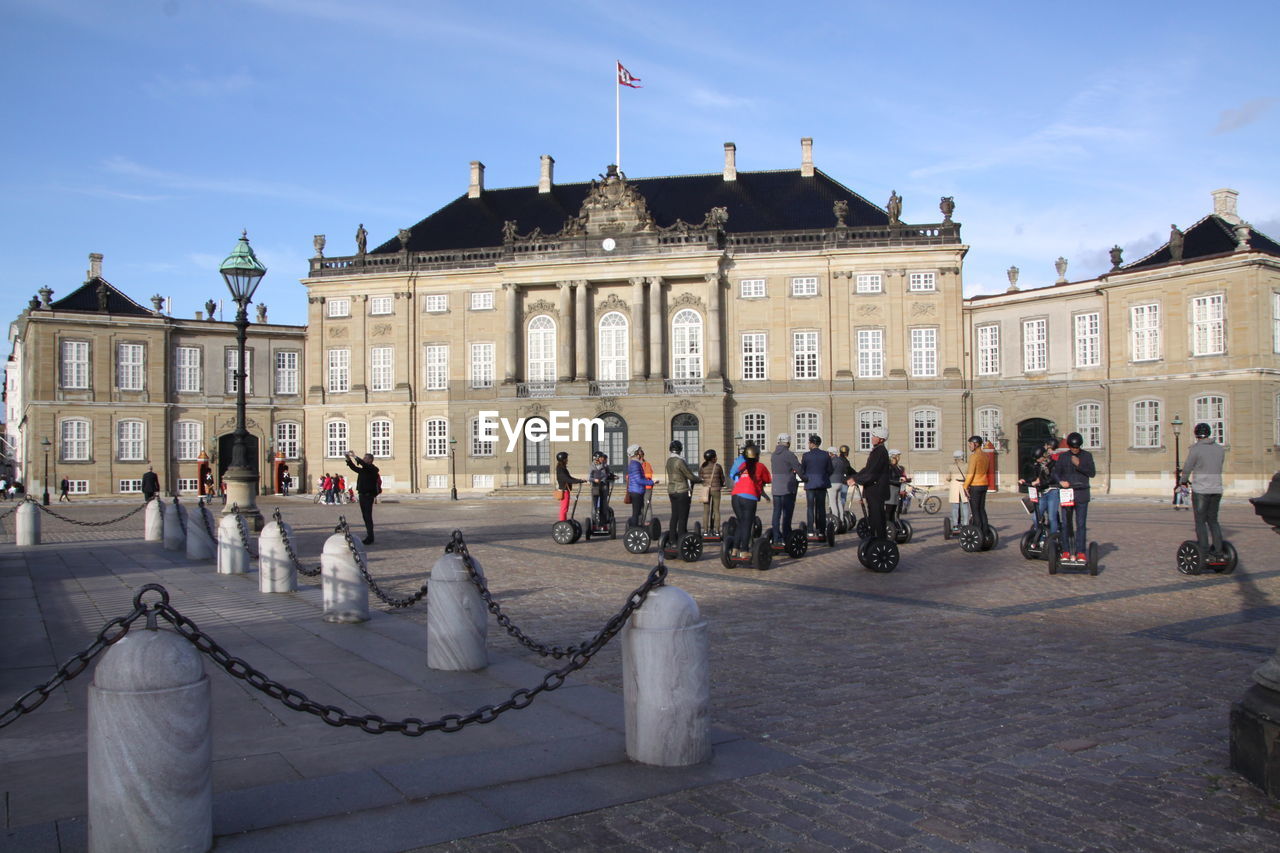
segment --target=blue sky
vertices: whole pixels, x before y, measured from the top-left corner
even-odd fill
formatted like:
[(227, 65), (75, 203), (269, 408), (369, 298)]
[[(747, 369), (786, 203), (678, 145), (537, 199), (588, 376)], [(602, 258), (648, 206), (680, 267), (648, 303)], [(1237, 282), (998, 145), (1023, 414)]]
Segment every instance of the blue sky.
[(174, 314), (186, 316), (227, 292), (216, 270), (244, 227), (269, 271), (258, 293), (275, 323), (305, 321), (304, 277), (314, 234), (328, 234), (328, 255), (352, 254), (357, 225), (364, 222), (372, 248), (466, 191), (469, 160), (483, 160), (489, 188), (534, 184), (541, 154), (555, 156), (557, 182), (586, 181), (603, 171), (614, 155), (614, 60), (621, 59), (645, 88), (623, 91), (622, 167), (631, 177), (719, 172), (726, 140), (736, 142), (739, 170), (798, 168), (801, 136), (812, 136), (816, 166), (882, 207), (893, 190), (904, 196), (904, 221), (936, 222), (940, 196), (953, 196), (969, 254), (964, 268), (966, 295), (1005, 290), (1007, 267), (1018, 265), (1024, 288), (1053, 282), (1055, 258), (1068, 257), (1073, 281), (1106, 271), (1108, 249), (1118, 242), (1135, 259), (1211, 211), (1211, 190), (1236, 188), (1242, 218), (1280, 238), (1280, 105), (1279, 12), (1273, 3), (1075, 2), (1070, 4), (845, 2), (697, 4), (664, 2), (437, 2), (426, 0), (1, 0), (0, 71), (4, 78), (0, 229), (0, 317), (13, 318), (42, 284), (64, 297), (83, 281), (90, 251), (105, 254), (104, 277), (144, 304), (153, 292), (172, 297)]

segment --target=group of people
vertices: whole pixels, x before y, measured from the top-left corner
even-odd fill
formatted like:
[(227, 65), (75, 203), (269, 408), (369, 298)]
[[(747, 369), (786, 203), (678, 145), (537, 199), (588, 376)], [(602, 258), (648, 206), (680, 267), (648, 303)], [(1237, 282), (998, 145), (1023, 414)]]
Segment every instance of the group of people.
[(342, 474), (336, 474), (324, 473), (319, 479), (319, 488), (323, 498), (322, 502), (328, 504), (338, 503), (352, 500), (353, 496), (349, 493), (345, 478)]
[[(1047, 525), (1048, 531), (1057, 540), (1061, 559), (1085, 561), (1087, 544), (1087, 522), (1090, 499), (1090, 482), (1097, 472), (1092, 454), (1083, 448), (1084, 440), (1080, 432), (1072, 432), (1066, 438), (1064, 447), (1055, 439), (1050, 438), (1036, 450), (1026, 472), (1019, 482), (1034, 491), (1036, 525)], [(1062, 514), (1065, 508), (1073, 508), (1074, 515), (1071, 540), (1067, 540)]]
[(5, 500), (16, 497), (25, 492), (24, 486), (20, 481), (14, 480), (10, 481), (8, 478), (0, 477), (0, 499)]

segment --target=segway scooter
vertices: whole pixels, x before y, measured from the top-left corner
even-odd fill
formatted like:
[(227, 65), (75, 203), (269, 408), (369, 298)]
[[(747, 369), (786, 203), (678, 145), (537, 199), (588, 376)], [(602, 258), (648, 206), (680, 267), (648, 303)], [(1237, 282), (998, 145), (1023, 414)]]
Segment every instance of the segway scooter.
[(808, 527), (807, 522), (801, 522), (800, 526), (800, 530), (806, 538), (807, 543), (823, 544), (824, 543), (829, 547), (835, 547), (836, 524), (832, 521), (828, 520), (824, 530), (812, 529)]
[[(772, 567), (773, 551), (770, 539), (754, 532), (760, 520), (757, 516), (753, 525), (753, 535), (750, 541), (747, 557), (730, 557), (733, 539), (727, 520), (723, 528), (723, 539), (720, 545), (720, 562), (726, 569), (743, 568), (754, 568), (761, 571), (766, 571)], [(732, 527), (736, 530), (736, 519)]]
[(557, 544), (564, 545), (575, 543), (582, 536), (583, 530), (581, 523), (576, 520), (576, 509), (581, 490), (581, 484), (578, 484), (573, 501), (569, 519), (564, 521), (558, 521), (553, 524), (552, 537)]
[(661, 539), (661, 547), (664, 557), (672, 560), (677, 556), (685, 562), (695, 562), (699, 560), (703, 552), (703, 539), (701, 521), (696, 521), (692, 531), (688, 531), (680, 537), (678, 541), (675, 540), (675, 531), (668, 531)]
[(858, 558), (863, 567), (873, 572), (880, 573), (888, 573), (894, 571), (898, 565), (900, 556), (897, 544), (892, 538), (871, 535), (870, 521), (864, 517), (862, 521), (867, 523), (868, 535), (858, 546)]
[(608, 500), (612, 491), (612, 483), (607, 481), (604, 486), (603, 501), (604, 511), (600, 513), (593, 512), (584, 531), (585, 538), (589, 541), (593, 536), (597, 538), (607, 537), (611, 539), (616, 539), (616, 520), (614, 511)]
[[(1023, 534), (1019, 541), (1019, 550), (1024, 559), (1031, 560), (1047, 559), (1049, 546), (1056, 547), (1056, 542), (1051, 541), (1047, 516), (1043, 515), (1034, 519), (1031, 528)], [(1036, 500), (1032, 497), (1023, 499), (1024, 509), (1034, 516), (1036, 511)], [(1029, 493), (1035, 495), (1034, 487), (1030, 487)]]
[(764, 538), (770, 545), (773, 554), (785, 554), (794, 559), (802, 558), (807, 552), (809, 542), (805, 529), (805, 525), (802, 521), (800, 528), (795, 528), (779, 542), (774, 540), (774, 530), (771, 526), (764, 533)]
[(1238, 563), (1238, 552), (1228, 540), (1222, 543), (1223, 551), (1222, 555), (1214, 555), (1202, 549), (1196, 540), (1186, 540), (1181, 543), (1176, 553), (1177, 567), (1179, 572), (1186, 575), (1199, 575), (1207, 571), (1219, 574), (1232, 574)]
[(646, 490), (644, 497), (644, 509), (641, 526), (632, 526), (629, 521), (624, 537), (624, 546), (629, 553), (638, 554), (646, 553), (653, 542), (661, 540), (661, 523), (655, 516), (651, 518), (652, 502), (652, 488)]
[(1099, 549), (1096, 542), (1090, 542), (1087, 547), (1086, 559), (1080, 560), (1073, 555), (1065, 559), (1061, 555), (1062, 542), (1074, 543), (1074, 520), (1075, 510), (1073, 506), (1063, 506), (1062, 533), (1059, 538), (1050, 537), (1051, 548), (1048, 559), (1048, 574), (1057, 574), (1060, 569), (1085, 570), (1092, 576), (1096, 576), (1098, 572)]

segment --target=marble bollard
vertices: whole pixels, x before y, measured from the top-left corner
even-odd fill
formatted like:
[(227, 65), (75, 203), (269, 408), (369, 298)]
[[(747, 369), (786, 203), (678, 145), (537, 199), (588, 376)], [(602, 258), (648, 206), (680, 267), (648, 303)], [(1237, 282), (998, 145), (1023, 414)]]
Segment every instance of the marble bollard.
[(186, 532), (184, 528), (185, 508), (175, 501), (164, 504), (163, 535), (163, 542), (166, 550), (185, 551)]
[(87, 761), (88, 773), (88, 850), (92, 853), (123, 851), (208, 851), (212, 844), (211, 690), (200, 655), (192, 645), (173, 631), (135, 628), (104, 653), (88, 689)]
[(285, 537), (292, 535), (292, 528), (284, 522), (269, 521), (264, 527), (258, 540), (260, 591), (266, 593), (292, 592), (298, 589), (297, 573), (286, 548)]
[(635, 762), (668, 767), (688, 766), (709, 760), (712, 753), (710, 738), (710, 685), (708, 651), (708, 629), (693, 599), (682, 589), (664, 585), (651, 591), (642, 606), (633, 613), (622, 634), (624, 705), (627, 755)]
[(248, 572), (251, 564), (251, 558), (242, 538), (237, 516), (232, 512), (222, 516), (218, 524), (217, 573), (224, 574), (239, 574)]
[(157, 498), (148, 502), (144, 511), (144, 540), (150, 542), (158, 542), (163, 541), (163, 502)]
[(186, 554), (189, 559), (196, 560), (206, 560), (215, 558), (215, 544), (210, 537), (206, 523), (208, 509), (199, 505), (191, 514), (188, 520), (188, 527), (186, 539)]
[[(343, 534), (335, 533), (326, 540), (321, 557), (324, 620), (329, 622), (352, 623), (367, 621), (369, 617), (369, 590)], [(358, 550), (361, 546), (357, 541), (355, 546)]]
[(40, 507), (33, 501), (24, 501), (16, 511), (16, 545), (21, 546), (39, 545), (41, 541), (41, 530)]
[[(473, 671), (485, 668), (488, 664), (486, 643), (488, 619), (488, 611), (459, 554), (449, 553), (440, 557), (434, 565), (428, 583), (427, 608), (427, 666), (432, 669), (450, 671)], [(477, 572), (483, 577), (479, 563), (473, 559)]]

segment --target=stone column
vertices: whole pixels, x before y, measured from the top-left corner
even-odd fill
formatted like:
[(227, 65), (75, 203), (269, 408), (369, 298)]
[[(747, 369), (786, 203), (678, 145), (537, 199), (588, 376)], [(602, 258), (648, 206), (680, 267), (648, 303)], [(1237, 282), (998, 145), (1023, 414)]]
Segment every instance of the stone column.
[[(427, 610), (427, 664), (430, 669), (450, 671), (476, 671), (488, 666), (486, 642), (488, 611), (460, 556), (451, 552), (444, 555), (435, 563), (428, 581)], [(483, 572), (478, 561), (472, 557), (477, 572), (483, 579)]]
[(218, 525), (217, 574), (240, 574), (248, 572), (250, 565), (250, 557), (242, 537), (238, 513), (223, 515)]
[(523, 330), (521, 326), (520, 293), (518, 286), (512, 283), (505, 283), (503, 287), (506, 295), (507, 305), (508, 329), (507, 344), (505, 356), (505, 382), (510, 383), (519, 381), (518, 361), (523, 337)]
[(571, 282), (562, 281), (558, 283), (558, 297), (559, 325), (557, 332), (557, 382), (564, 383), (571, 381), (573, 365), (573, 339)]
[(575, 306), (574, 317), (575, 339), (575, 356), (574, 379), (579, 382), (588, 380), (588, 331), (591, 325), (588, 319), (588, 307), (587, 296), (588, 284), (585, 280), (575, 281)]
[(189, 526), (186, 538), (186, 556), (192, 560), (206, 560), (215, 557), (215, 545), (211, 538), (205, 525), (208, 511), (203, 505), (199, 505), (195, 511), (189, 516), (188, 521)]
[(144, 513), (144, 540), (150, 542), (158, 542), (163, 540), (163, 504), (161, 498), (157, 497), (147, 503)]
[(721, 321), (723, 290), (720, 274), (716, 273), (704, 276), (709, 290), (708, 315), (706, 322), (707, 336), (706, 355), (707, 361), (706, 366), (708, 379), (722, 379), (723, 351), (721, 333)]
[[(335, 533), (326, 540), (322, 554), (323, 619), (328, 622), (357, 623), (369, 620), (368, 589), (345, 536), (341, 533)], [(361, 545), (352, 538), (355, 548), (360, 549)]]
[(644, 279), (639, 277), (630, 279), (632, 286), (632, 299), (630, 323), (630, 354), (631, 373), (633, 381), (642, 381), (647, 377), (645, 347), (645, 315), (644, 311), (645, 295)]
[(258, 540), (260, 591), (266, 593), (293, 592), (297, 590), (297, 574), (288, 553), (284, 539), (292, 534), (292, 528), (283, 522), (273, 521), (265, 525)]
[(212, 753), (210, 684), (199, 652), (189, 643), (171, 630), (147, 630), (137, 626), (107, 651), (96, 668), (88, 692), (87, 756), (88, 782), (88, 849), (94, 853), (113, 851), (186, 851), (202, 853), (212, 847)]
[(17, 510), (16, 527), (16, 545), (21, 546), (39, 545), (41, 541), (41, 523), (39, 506), (33, 500), (24, 500)]
[(652, 277), (648, 279), (649, 303), (649, 379), (664, 379), (664, 371), (662, 362), (665, 333), (665, 324), (661, 310), (661, 299), (662, 277)]

